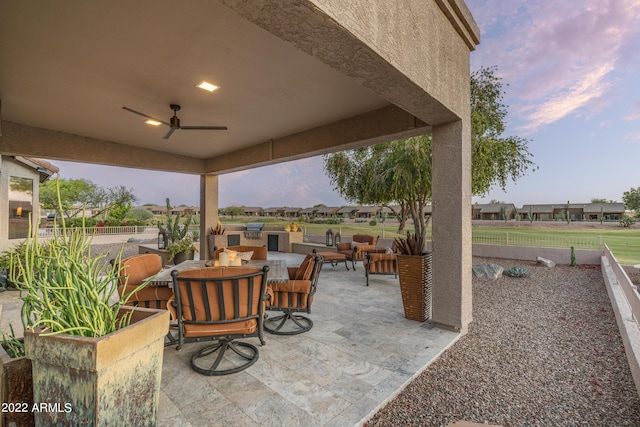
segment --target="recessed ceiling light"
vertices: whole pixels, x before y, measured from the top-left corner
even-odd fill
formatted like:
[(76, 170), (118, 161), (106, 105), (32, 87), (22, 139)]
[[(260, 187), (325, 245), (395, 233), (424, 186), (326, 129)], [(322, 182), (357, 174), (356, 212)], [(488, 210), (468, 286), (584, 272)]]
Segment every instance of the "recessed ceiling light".
[(145, 123), (151, 125), (155, 126), (159, 126), (161, 123), (161, 122), (154, 120), (150, 119), (146, 121), (145, 122)]
[(218, 89), (219, 87), (208, 82), (204, 81), (202, 81), (196, 86), (199, 88), (212, 92)]

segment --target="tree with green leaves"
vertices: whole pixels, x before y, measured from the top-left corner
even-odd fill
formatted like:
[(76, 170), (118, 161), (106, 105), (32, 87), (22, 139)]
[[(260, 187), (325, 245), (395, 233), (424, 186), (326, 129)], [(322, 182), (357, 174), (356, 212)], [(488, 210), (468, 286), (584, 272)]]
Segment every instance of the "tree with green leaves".
[(71, 209), (78, 205), (98, 208), (98, 213), (93, 216), (98, 216), (104, 214), (108, 214), (111, 210), (116, 209), (115, 215), (122, 218), (137, 199), (132, 190), (122, 186), (118, 186), (110, 188), (103, 188), (86, 179), (67, 179), (59, 178), (40, 183), (40, 201), (45, 209), (59, 209), (57, 197), (56, 182), (59, 184), (60, 192), (62, 215), (69, 217), (77, 216), (81, 211)]
[[(58, 179), (46, 181), (40, 184), (39, 193), (39, 200), (45, 209), (56, 209), (61, 208), (63, 212), (58, 212), (62, 215), (69, 216), (75, 216), (78, 212), (72, 212), (71, 208), (77, 205), (91, 205), (98, 187), (90, 181), (85, 179), (66, 179), (58, 178)], [(58, 205), (58, 198), (56, 186), (56, 181), (59, 186), (61, 206)]]
[(632, 188), (628, 191), (624, 192), (622, 198), (626, 209), (633, 210), (636, 212), (636, 216), (640, 216), (640, 187), (636, 188)]
[[(413, 218), (415, 233), (419, 236), (425, 237), (428, 218), (425, 214), (427, 204), (431, 199), (431, 164), (431, 135), (425, 135), (327, 155), (324, 159), (324, 166), (334, 188), (348, 201), (363, 204), (380, 204), (392, 208), (393, 203), (400, 206), (401, 231), (408, 214)], [(507, 108), (503, 103), (503, 88), (501, 80), (496, 74), (496, 67), (478, 69), (471, 77), (471, 109), (472, 191), (474, 195), (485, 195), (495, 184), (505, 189), (508, 181), (520, 178), (531, 168), (535, 168), (531, 154), (527, 148), (527, 140), (517, 136), (504, 136)]]
[(227, 215), (231, 216), (231, 219), (234, 219), (235, 216), (240, 216), (244, 215), (244, 209), (241, 207), (235, 206), (231, 206), (226, 208), (225, 207), (224, 214)]

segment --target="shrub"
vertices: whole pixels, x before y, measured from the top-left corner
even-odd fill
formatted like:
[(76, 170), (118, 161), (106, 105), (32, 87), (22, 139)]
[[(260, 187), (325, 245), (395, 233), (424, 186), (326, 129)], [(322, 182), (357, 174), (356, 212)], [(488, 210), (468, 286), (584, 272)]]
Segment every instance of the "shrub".
[[(69, 218), (64, 220), (67, 227), (82, 227), (83, 225), (83, 218)], [(95, 227), (98, 223), (99, 222), (95, 219), (91, 218), (84, 218), (84, 226), (87, 227)]]
[(633, 217), (626, 216), (621, 220), (620, 221), (620, 226), (623, 227), (630, 227), (630, 226), (635, 224), (636, 223), (636, 219)]
[(371, 220), (369, 223), (370, 226), (376, 226), (377, 224), (376, 220)]
[(147, 220), (152, 220), (154, 217), (153, 213), (149, 210), (143, 207), (137, 207), (130, 210), (127, 214), (125, 218), (129, 224), (132, 221), (142, 221), (145, 225)]

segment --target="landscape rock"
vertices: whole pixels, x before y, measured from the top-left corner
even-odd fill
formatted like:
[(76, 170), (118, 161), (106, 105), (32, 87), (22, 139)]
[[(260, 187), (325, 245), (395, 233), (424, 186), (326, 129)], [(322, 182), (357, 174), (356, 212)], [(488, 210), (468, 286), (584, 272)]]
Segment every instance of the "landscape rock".
[(475, 276), (481, 279), (490, 280), (496, 280), (502, 277), (502, 274), (504, 269), (502, 266), (495, 264), (474, 264), (472, 268)]
[(555, 266), (555, 262), (554, 262), (551, 260), (546, 259), (542, 257), (537, 257), (536, 259), (538, 263), (550, 268)]

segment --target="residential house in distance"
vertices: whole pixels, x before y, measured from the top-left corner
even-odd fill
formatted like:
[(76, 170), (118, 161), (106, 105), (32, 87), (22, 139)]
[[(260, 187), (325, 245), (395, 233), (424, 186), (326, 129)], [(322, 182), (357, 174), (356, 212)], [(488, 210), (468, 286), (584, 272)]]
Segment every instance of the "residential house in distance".
[(284, 216), (288, 218), (295, 218), (299, 217), (300, 213), (301, 210), (302, 212), (302, 207), (285, 207), (284, 210)]
[(251, 216), (262, 216), (263, 214), (263, 208), (259, 207), (247, 207), (243, 206), (242, 208), (244, 212), (244, 215)]
[(518, 211), (514, 204), (500, 204), (496, 203), (484, 204), (475, 203), (472, 208), (472, 218), (475, 220), (508, 220), (515, 219)]
[(345, 219), (350, 218), (354, 218), (356, 214), (359, 207), (347, 206), (348, 207), (343, 207), (337, 212), (337, 216)]
[(267, 217), (272, 217), (283, 216), (284, 214), (284, 208), (282, 207), (269, 207), (271, 208), (264, 209), (263, 214)]
[(380, 206), (365, 206), (358, 209), (357, 214), (356, 213), (357, 218), (370, 218), (374, 217), (381, 211), (382, 207)]
[(341, 209), (338, 207), (319, 207), (315, 214), (317, 217), (326, 218), (332, 217), (332, 216), (337, 214), (337, 212)]
[(179, 206), (177, 207), (173, 207), (171, 211), (172, 215), (178, 214), (179, 216), (184, 217), (191, 215), (199, 215), (199, 207), (191, 206)]
[(152, 214), (157, 215), (161, 215), (166, 216), (167, 214), (167, 210), (166, 206), (154, 205), (152, 206), (145, 206)]
[(548, 204), (524, 205), (518, 211), (521, 220), (536, 221), (566, 220), (568, 214), (571, 221), (619, 221), (624, 217), (625, 211), (623, 203), (566, 203), (564, 204)]
[(305, 216), (311, 217), (315, 216), (317, 211), (320, 208), (314, 207), (308, 207), (310, 208), (305, 208), (300, 211), (299, 214), (301, 216)]

